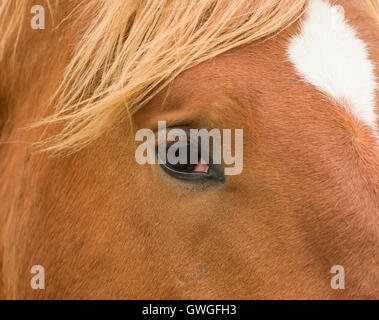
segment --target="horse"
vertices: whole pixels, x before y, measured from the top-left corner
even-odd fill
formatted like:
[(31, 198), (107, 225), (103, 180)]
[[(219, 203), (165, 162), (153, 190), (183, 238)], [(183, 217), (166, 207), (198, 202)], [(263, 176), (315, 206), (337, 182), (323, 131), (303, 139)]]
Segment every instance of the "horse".
[[(123, 0), (103, 1), (2, 0), (0, 7), (0, 179), (0, 299), (379, 299), (378, 250), (379, 246), (378, 183), (378, 102), (379, 50), (378, 5), (375, 0), (231, 0)], [(135, 132), (143, 128), (156, 132), (158, 121), (166, 121), (168, 128), (243, 130), (243, 171), (239, 174), (226, 176), (222, 183), (203, 178), (193, 181), (174, 176), (161, 165), (137, 164)], [(31, 285), (37, 265), (43, 267), (44, 277), (36, 288)]]

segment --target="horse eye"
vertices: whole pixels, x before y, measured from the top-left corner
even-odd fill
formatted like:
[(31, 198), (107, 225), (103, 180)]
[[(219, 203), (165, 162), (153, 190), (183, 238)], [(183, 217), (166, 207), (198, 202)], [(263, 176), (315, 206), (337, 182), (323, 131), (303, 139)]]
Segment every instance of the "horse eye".
[(205, 180), (212, 180), (224, 183), (225, 181), (224, 171), (221, 165), (213, 164), (211, 157), (209, 156), (209, 161), (206, 162), (198, 150), (201, 150), (200, 146), (196, 146), (192, 143), (188, 141), (177, 141), (172, 143), (157, 147), (156, 152), (159, 164), (164, 171), (171, 176), (177, 179), (184, 180), (198, 181)]

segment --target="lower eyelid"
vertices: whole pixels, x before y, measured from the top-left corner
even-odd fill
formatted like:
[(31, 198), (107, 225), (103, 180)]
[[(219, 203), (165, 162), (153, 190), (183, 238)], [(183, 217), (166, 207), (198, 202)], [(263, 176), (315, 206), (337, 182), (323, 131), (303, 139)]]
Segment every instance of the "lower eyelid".
[(207, 164), (202, 164), (200, 163), (196, 165), (193, 171), (195, 172), (199, 172), (208, 173), (209, 169), (209, 165)]

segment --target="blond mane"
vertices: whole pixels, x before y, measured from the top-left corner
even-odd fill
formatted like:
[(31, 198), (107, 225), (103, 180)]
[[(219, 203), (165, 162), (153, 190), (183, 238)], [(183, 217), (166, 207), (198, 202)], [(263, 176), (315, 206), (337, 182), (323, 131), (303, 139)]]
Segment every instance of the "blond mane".
[[(54, 114), (40, 121), (36, 125), (46, 125), (62, 122), (63, 128), (60, 133), (44, 141), (45, 149), (57, 151), (68, 150), (74, 151), (83, 147), (101, 135), (106, 129), (126, 115), (132, 115), (185, 70), (233, 48), (272, 36), (285, 29), (301, 17), (305, 11), (307, 0), (284, 1), (280, 0), (141, 0), (96, 0), (84, 5), (98, 8), (98, 15), (90, 23), (77, 44), (71, 61), (66, 68), (62, 81), (55, 95), (56, 110)], [(0, 42), (0, 59), (3, 57), (12, 36), (17, 40), (20, 35), (22, 22), (29, 9), (28, 0), (2, 0), (0, 7), (0, 27), (2, 31)], [(374, 0), (366, 0), (374, 12), (378, 12), (378, 3)], [(45, 4), (54, 12), (54, 1), (43, 0)]]

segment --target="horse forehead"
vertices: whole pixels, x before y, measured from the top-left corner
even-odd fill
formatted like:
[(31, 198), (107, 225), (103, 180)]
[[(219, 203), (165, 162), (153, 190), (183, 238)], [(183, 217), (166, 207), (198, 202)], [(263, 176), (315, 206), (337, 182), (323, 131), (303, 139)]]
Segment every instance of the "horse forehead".
[[(353, 8), (343, 1), (339, 2), (343, 5), (333, 5), (327, 0), (311, 0), (307, 12), (300, 25), (300, 32), (291, 38), (288, 47), (288, 55), (297, 72), (305, 82), (310, 83), (333, 99), (340, 103), (361, 121), (376, 130), (375, 93), (377, 87), (374, 64), (371, 60), (368, 48), (368, 41), (363, 40), (355, 27), (347, 15), (351, 15), (357, 8)], [(364, 20), (360, 19), (358, 24), (362, 24)]]

